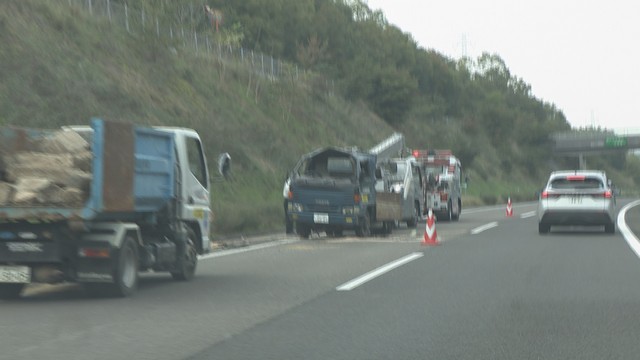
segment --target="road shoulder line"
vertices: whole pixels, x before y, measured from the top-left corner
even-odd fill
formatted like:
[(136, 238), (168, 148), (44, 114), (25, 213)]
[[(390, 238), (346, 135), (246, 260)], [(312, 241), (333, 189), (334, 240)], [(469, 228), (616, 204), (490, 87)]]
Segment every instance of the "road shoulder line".
[(640, 205), (640, 200), (637, 200), (628, 204), (621, 209), (618, 215), (617, 222), (618, 229), (636, 255), (640, 258), (640, 241), (629, 228), (626, 223), (625, 218), (626, 212), (632, 207)]
[(232, 255), (252, 251), (283, 245), (290, 244), (301, 241), (297, 239), (286, 239), (284, 240), (279, 240), (260, 244), (252, 245), (246, 247), (235, 249), (226, 250), (218, 251), (208, 254), (198, 256), (198, 260), (206, 260), (214, 258)]

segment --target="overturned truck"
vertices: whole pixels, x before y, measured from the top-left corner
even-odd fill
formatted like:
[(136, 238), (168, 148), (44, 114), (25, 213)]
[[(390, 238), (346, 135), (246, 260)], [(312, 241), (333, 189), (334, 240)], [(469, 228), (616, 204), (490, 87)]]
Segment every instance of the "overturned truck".
[(401, 219), (401, 194), (376, 191), (376, 155), (354, 149), (328, 147), (316, 150), (301, 157), (291, 176), (288, 207), (288, 214), (295, 224), (296, 232), (303, 238), (308, 238), (312, 232), (323, 232), (332, 236), (341, 236), (345, 230), (354, 230), (357, 236), (370, 236), (373, 230), (380, 229), (385, 233), (390, 233), (394, 223)]

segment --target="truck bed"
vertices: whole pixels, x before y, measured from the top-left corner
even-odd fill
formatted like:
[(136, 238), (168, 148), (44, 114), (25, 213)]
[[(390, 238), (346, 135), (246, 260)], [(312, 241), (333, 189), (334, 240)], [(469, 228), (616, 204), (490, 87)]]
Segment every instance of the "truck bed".
[[(136, 127), (130, 124), (93, 119), (91, 126), (69, 127), (64, 131), (76, 131), (88, 140), (91, 150), (91, 180), (85, 202), (80, 206), (63, 206), (44, 203), (35, 205), (21, 206), (14, 204), (3, 204), (0, 208), (0, 221), (17, 221), (24, 220), (35, 221), (86, 220), (116, 218), (120, 220), (133, 219), (155, 212), (163, 207), (174, 197), (176, 192), (174, 179), (176, 162), (174, 150), (174, 140), (172, 134), (146, 127)], [(37, 151), (39, 145), (42, 141), (60, 130), (3, 128), (0, 131), (0, 156), (11, 156), (17, 153)]]

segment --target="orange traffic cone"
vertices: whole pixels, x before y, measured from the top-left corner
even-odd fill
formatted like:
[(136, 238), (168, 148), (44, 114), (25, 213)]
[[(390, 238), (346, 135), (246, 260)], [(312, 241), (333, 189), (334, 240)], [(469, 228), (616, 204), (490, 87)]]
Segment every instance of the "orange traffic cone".
[(508, 217), (512, 217), (513, 215), (513, 210), (510, 197), (508, 199), (506, 211), (506, 216)]
[(438, 238), (435, 226), (436, 221), (431, 208), (429, 210), (427, 218), (425, 230), (424, 234), (424, 238), (421, 245), (428, 245), (432, 246), (439, 245)]

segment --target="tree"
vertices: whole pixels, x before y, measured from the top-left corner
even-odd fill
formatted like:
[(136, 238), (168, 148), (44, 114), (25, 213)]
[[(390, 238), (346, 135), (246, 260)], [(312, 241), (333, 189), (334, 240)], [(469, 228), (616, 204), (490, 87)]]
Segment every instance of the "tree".
[(325, 40), (320, 40), (317, 35), (312, 35), (308, 40), (306, 45), (298, 44), (298, 48), (296, 58), (299, 64), (301, 64), (304, 68), (311, 69), (316, 65), (322, 61), (326, 60), (329, 56), (327, 52), (328, 46), (328, 42)]

